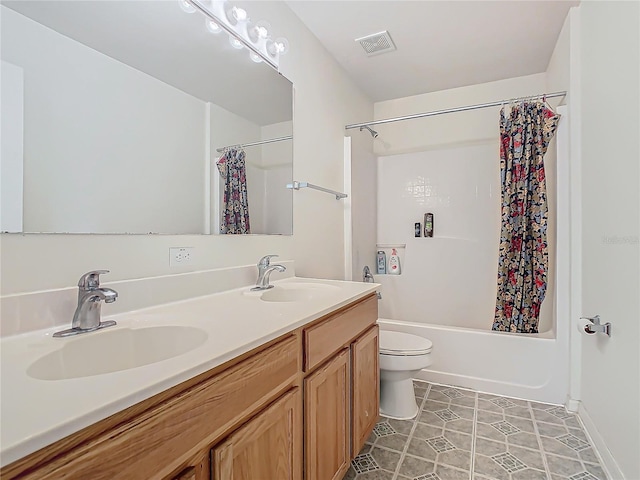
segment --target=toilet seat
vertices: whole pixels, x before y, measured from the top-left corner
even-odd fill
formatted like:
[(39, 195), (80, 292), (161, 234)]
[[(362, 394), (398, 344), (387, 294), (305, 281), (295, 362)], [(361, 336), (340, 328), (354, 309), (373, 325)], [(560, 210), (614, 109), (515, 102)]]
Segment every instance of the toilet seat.
[(432, 342), (425, 338), (416, 335), (400, 332), (380, 330), (379, 339), (379, 348), (380, 354), (398, 356), (413, 356), (429, 354), (432, 349)]

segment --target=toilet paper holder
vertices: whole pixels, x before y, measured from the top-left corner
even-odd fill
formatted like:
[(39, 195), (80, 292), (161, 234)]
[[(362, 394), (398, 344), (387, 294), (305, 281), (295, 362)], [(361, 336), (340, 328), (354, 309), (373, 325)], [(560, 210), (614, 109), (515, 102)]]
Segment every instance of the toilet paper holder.
[(598, 314), (593, 317), (582, 317), (580, 318), (588, 320), (592, 323), (585, 325), (584, 330), (587, 334), (592, 334), (600, 332), (604, 333), (610, 337), (611, 335), (611, 323), (609, 322), (602, 324), (600, 320), (600, 316)]

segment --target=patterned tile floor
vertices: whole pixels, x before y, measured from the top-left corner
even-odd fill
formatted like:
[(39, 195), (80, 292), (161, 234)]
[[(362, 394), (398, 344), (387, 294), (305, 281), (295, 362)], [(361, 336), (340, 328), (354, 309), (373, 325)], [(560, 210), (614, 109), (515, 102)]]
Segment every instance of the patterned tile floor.
[(463, 389), (415, 381), (414, 388), (420, 411), (415, 420), (403, 421), (382, 417), (359, 455), (353, 460), (344, 480), (588, 480), (607, 480), (596, 453), (590, 444), (581, 424), (575, 415), (567, 413), (563, 407), (480, 393)]

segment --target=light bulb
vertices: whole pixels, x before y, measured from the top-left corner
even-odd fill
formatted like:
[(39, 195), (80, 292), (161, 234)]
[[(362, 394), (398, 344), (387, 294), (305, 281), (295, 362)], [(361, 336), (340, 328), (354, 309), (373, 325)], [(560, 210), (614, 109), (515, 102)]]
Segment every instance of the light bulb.
[(252, 61), (256, 63), (260, 63), (262, 62), (262, 58), (257, 54), (255, 52), (251, 51), (249, 56)]
[(179, 2), (180, 8), (187, 13), (193, 13), (197, 10), (196, 9), (191, 3), (186, 0), (178, 0)]
[(247, 21), (248, 17), (246, 10), (234, 6), (227, 11), (227, 17), (230, 22), (234, 25), (242, 21)]
[(218, 23), (214, 22), (213, 20), (207, 19), (206, 22), (206, 27), (208, 31), (215, 34), (221, 32), (222, 30)]
[(256, 23), (249, 28), (248, 31), (250, 37), (253, 42), (257, 42), (263, 39), (268, 38), (271, 27), (269, 23), (263, 20)]
[(274, 57), (277, 55), (283, 55), (287, 53), (289, 49), (289, 44), (287, 38), (281, 37), (271, 41), (269, 41), (267, 45), (267, 49), (270, 55)]
[(244, 46), (242, 42), (236, 38), (230, 35), (229, 37), (229, 41), (232, 47), (236, 49), (240, 49), (244, 48)]

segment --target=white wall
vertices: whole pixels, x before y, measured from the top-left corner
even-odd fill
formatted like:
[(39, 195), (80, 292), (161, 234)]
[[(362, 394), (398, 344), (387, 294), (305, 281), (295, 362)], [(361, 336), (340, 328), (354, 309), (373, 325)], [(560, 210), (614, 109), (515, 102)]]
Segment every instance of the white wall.
[(376, 247), (375, 242), (377, 227), (377, 174), (376, 159), (372, 152), (373, 142), (367, 131), (359, 132), (352, 130), (358, 141), (351, 141), (351, 196), (350, 201), (352, 222), (352, 253), (351, 264), (353, 280), (358, 281), (362, 278), (363, 266), (368, 266), (375, 275), (375, 265)]
[[(239, 5), (245, 5), (252, 17), (269, 19), (274, 31), (280, 32), (289, 39), (291, 47), (289, 52), (280, 61), (281, 72), (294, 83), (294, 180), (309, 182), (338, 191), (343, 190), (343, 140), (345, 133), (344, 126), (372, 118), (373, 112), (372, 102), (358, 90), (314, 36), (284, 3), (268, 2), (240, 2)], [(339, 279), (344, 277), (344, 204), (333, 196), (309, 189), (293, 191), (294, 205), (294, 221), (293, 225), (296, 271), (297, 275)], [(370, 138), (359, 132), (352, 132), (354, 144), (358, 146), (354, 151), (371, 151)]]
[[(133, 233), (164, 232), (198, 233), (202, 231), (204, 130), (205, 105), (202, 101), (47, 28), (2, 6), (2, 58), (24, 69), (24, 232), (129, 232)], [(134, 187), (142, 182), (144, 189)]]
[(0, 122), (1, 126), (0, 141), (1, 146), (0, 161), (0, 231), (19, 232), (23, 231), (23, 161), (24, 107), (24, 72), (22, 68), (2, 60), (0, 69), (1, 75), (0, 85), (1, 89), (0, 100)]
[[(343, 275), (343, 205), (330, 195), (312, 191), (294, 191), (294, 236), (288, 236), (181, 236), (9, 235), (1, 236), (2, 294), (74, 286), (81, 274), (92, 268), (110, 268), (112, 273), (104, 280), (116, 280), (227, 266), (255, 264), (261, 255), (269, 253), (280, 254), (282, 259), (295, 259), (298, 275), (341, 279)], [(251, 16), (268, 19), (275, 31), (289, 39), (291, 46), (290, 51), (281, 61), (281, 72), (294, 83), (295, 92), (294, 115), (294, 173), (297, 180), (308, 181), (339, 190), (342, 186), (344, 125), (372, 118), (373, 103), (359, 90), (309, 31), (285, 4), (278, 2), (245, 2)], [(169, 268), (169, 246), (194, 246), (195, 263), (189, 267)], [(357, 135), (354, 142), (367, 141), (365, 136)]]
[(603, 321), (613, 323), (612, 336), (596, 335), (582, 338), (582, 415), (604, 443), (601, 449), (613, 478), (640, 479), (640, 358), (639, 354), (640, 322), (639, 294), (640, 290), (639, 197), (639, 164), (640, 152), (638, 138), (640, 129), (639, 66), (640, 8), (638, 2), (582, 2), (580, 6), (581, 97), (582, 119), (581, 139), (582, 163), (582, 315), (600, 315)]
[[(293, 191), (285, 187), (293, 181), (293, 145), (291, 140), (262, 144), (262, 164), (265, 176), (265, 233), (274, 234), (293, 233)], [(292, 122), (282, 122), (275, 124), (263, 126), (261, 130), (261, 135), (263, 140), (292, 135)]]

